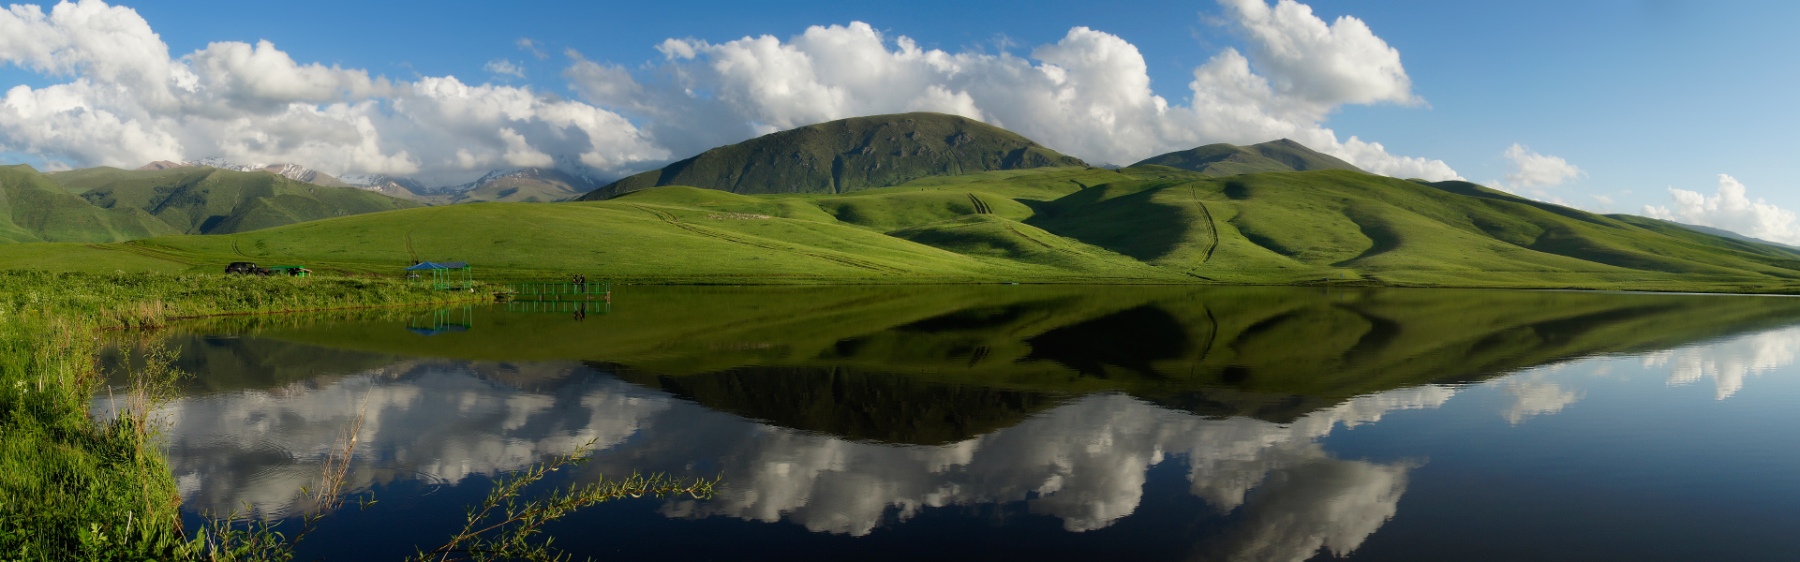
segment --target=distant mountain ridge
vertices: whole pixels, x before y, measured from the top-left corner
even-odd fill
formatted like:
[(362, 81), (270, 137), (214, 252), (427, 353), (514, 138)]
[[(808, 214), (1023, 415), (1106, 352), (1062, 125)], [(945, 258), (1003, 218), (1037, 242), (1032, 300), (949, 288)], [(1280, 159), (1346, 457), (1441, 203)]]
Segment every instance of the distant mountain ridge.
[(1197, 172), (1210, 176), (1224, 176), (1250, 173), (1325, 170), (1345, 170), (1365, 172), (1359, 168), (1338, 158), (1315, 151), (1297, 142), (1285, 138), (1246, 146), (1217, 143), (1156, 156), (1137, 162), (1133, 166), (1157, 165)]
[(378, 174), (347, 174), (337, 178), (342, 182), (358, 188), (376, 192), (393, 197), (408, 199), (416, 199), (421, 194), (426, 192), (427, 188), (418, 182), (410, 178), (401, 177)]
[(1734, 231), (1707, 226), (1668, 221), (1672, 224), (1707, 234), (1759, 244), (1770, 245), (1795, 250), (1800, 250), (1800, 246), (1771, 241), (1742, 234)]
[(208, 167), (243, 172), (264, 171), (293, 180), (328, 187), (350, 187), (351, 185), (333, 176), (301, 165), (284, 163), (264, 164), (240, 164), (216, 157), (209, 157), (186, 162), (154, 161), (136, 169), (142, 171), (157, 171), (189, 167)]
[(599, 187), (599, 183), (587, 177), (550, 168), (523, 168), (508, 170), (495, 170), (472, 182), (458, 186), (422, 191), (421, 195), (431, 195), (422, 199), (435, 204), (450, 204), (472, 202), (550, 202), (568, 200), (578, 197)]
[(927, 177), (959, 175), (978, 172), (1060, 166), (1088, 166), (1083, 160), (1061, 154), (1015, 133), (965, 117), (934, 113), (908, 113), (850, 118), (791, 129), (708, 150), (696, 156), (613, 182), (581, 197), (584, 201), (604, 199), (656, 186), (682, 185), (747, 194), (778, 193), (847, 193), (863, 189), (885, 187)]

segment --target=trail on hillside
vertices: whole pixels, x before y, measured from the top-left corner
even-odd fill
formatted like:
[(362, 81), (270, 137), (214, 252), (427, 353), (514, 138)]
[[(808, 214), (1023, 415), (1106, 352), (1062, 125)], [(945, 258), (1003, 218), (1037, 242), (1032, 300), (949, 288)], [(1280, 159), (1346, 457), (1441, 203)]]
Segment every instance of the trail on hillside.
[(1204, 255), (1202, 263), (1208, 263), (1213, 255), (1219, 243), (1219, 237), (1217, 228), (1212, 215), (1207, 207), (1201, 200), (1194, 186), (1190, 182), (1188, 189), (1196, 204), (1202, 214), (1211, 238), (1211, 242)]
[(991, 214), (991, 208), (982, 200), (973, 193), (969, 193), (968, 196), (973, 205), (976, 214)]

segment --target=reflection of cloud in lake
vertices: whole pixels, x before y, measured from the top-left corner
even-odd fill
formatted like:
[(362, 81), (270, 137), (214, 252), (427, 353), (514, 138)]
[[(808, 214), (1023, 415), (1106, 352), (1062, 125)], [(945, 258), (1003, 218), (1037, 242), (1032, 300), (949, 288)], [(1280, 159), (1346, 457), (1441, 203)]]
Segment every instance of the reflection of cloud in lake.
[(325, 382), (178, 400), (170, 405), (170, 461), (190, 508), (219, 513), (248, 504), (255, 516), (283, 516), (303, 507), (296, 491), (318, 480), (321, 460), (367, 396), (367, 413), (350, 478), (351, 491), (407, 478), (453, 483), (467, 477), (516, 470), (594, 439), (601, 451), (586, 469), (615, 474), (644, 471), (721, 473), (727, 481), (715, 500), (667, 502), (663, 513), (679, 517), (723, 516), (763, 522), (791, 521), (813, 531), (861, 536), (929, 507), (1023, 502), (1031, 512), (1055, 517), (1071, 532), (1105, 528), (1139, 509), (1149, 468), (1173, 457), (1186, 461), (1190, 491), (1232, 519), (1218, 541), (1230, 559), (1303, 560), (1323, 548), (1346, 555), (1391, 517), (1414, 463), (1334, 459), (1317, 442), (1337, 428), (1371, 423), (1396, 410), (1437, 407), (1456, 391), (1433, 385), (1361, 396), (1282, 424), (1248, 418), (1208, 419), (1115, 394), (1086, 396), (989, 434), (941, 446), (895, 446), (759, 424), (607, 377), (568, 372), (585, 368), (570, 364), (534, 366), (570, 374), (525, 379), (565, 381), (542, 393), (494, 383), (499, 365), (424, 361)]
[(1272, 473), (1253, 501), (1245, 506), (1244, 522), (1227, 532), (1222, 541), (1203, 543), (1199, 558), (1212, 560), (1300, 562), (1312, 558), (1322, 548), (1339, 557), (1346, 557), (1396, 513), (1397, 504), (1406, 487), (1408, 474), (1413, 465), (1406, 463), (1385, 464), (1329, 459), (1321, 453), (1309, 462), (1297, 463)]
[(1540, 415), (1557, 413), (1581, 399), (1581, 394), (1575, 391), (1565, 389), (1556, 383), (1521, 376), (1506, 379), (1501, 385), (1508, 396), (1512, 398), (1512, 403), (1502, 415), (1512, 424), (1517, 425), (1527, 418)]
[(1682, 385), (1694, 383), (1709, 377), (1714, 379), (1716, 399), (1723, 400), (1732, 396), (1743, 388), (1746, 378), (1761, 375), (1778, 368), (1793, 364), (1800, 355), (1800, 328), (1768, 332), (1719, 343), (1676, 350), (1662, 351), (1646, 354), (1643, 361), (1644, 368), (1669, 368), (1671, 372), (1668, 383), (1672, 385)]
[(1454, 394), (1452, 388), (1430, 386), (1359, 397), (1284, 425), (1246, 418), (1207, 419), (1159, 408), (1122, 395), (1091, 395), (1011, 427), (952, 445), (896, 447), (846, 441), (819, 435), (769, 427), (766, 438), (745, 442), (725, 455), (727, 483), (717, 500), (672, 502), (665, 511), (676, 516), (720, 515), (771, 522), (788, 519), (815, 531), (863, 536), (892, 516), (904, 521), (924, 507), (1025, 501), (1032, 512), (1058, 517), (1068, 531), (1101, 529), (1138, 509), (1148, 469), (1174, 454), (1187, 458), (1191, 490), (1222, 512), (1243, 509), (1244, 519), (1229, 535), (1236, 551), (1229, 559), (1305, 560), (1322, 547), (1347, 554), (1392, 515), (1412, 464), (1337, 460), (1328, 456), (1316, 442), (1340, 424), (1351, 426), (1373, 422), (1395, 409), (1437, 407)]
[[(396, 366), (320, 384), (298, 383), (270, 390), (251, 390), (178, 400), (167, 405), (169, 460), (187, 507), (218, 514), (247, 507), (253, 516), (280, 517), (301, 507), (298, 489), (318, 484), (323, 459), (367, 401), (366, 413), (346, 490), (361, 490), (379, 482), (413, 479), (452, 484), (474, 474), (490, 475), (523, 467), (593, 440), (598, 448), (617, 444), (635, 433), (643, 418), (667, 407), (671, 400), (608, 378), (572, 392), (524, 393), (477, 378), (476, 371), (506, 371), (513, 366), (430, 362)], [(580, 367), (563, 365), (535, 368), (575, 369)]]

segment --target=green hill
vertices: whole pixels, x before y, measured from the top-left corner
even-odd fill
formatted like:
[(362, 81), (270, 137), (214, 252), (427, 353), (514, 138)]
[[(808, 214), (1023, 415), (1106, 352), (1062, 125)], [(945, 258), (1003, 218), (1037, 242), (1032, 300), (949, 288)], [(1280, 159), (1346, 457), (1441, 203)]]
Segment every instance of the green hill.
[(114, 242), (179, 232), (138, 209), (102, 209), (96, 207), (25, 165), (0, 166), (0, 242)]
[(332, 217), (419, 206), (414, 203), (355, 188), (327, 187), (301, 182), (265, 172), (239, 172), (207, 167), (183, 167), (164, 170), (129, 171), (103, 168), (71, 172), (60, 178), (70, 191), (81, 191), (81, 198), (101, 209), (139, 210), (168, 225), (175, 232), (194, 234), (234, 233)]
[(1313, 150), (1288, 138), (1247, 146), (1240, 146), (1222, 143), (1206, 145), (1192, 149), (1164, 154), (1140, 161), (1132, 166), (1163, 166), (1202, 173), (1211, 176), (1222, 176), (1266, 172), (1329, 170), (1361, 170), (1345, 161)]
[[(153, 238), (123, 245), (58, 249), (49, 264), (42, 249), (0, 249), (0, 267), (66, 267), (212, 271), (232, 260), (305, 263), (319, 270), (392, 274), (413, 260), (467, 260), (490, 278), (561, 278), (573, 273), (652, 282), (857, 283), (990, 282), (1340, 284), (1794, 292), (1800, 284), (1800, 250), (1716, 235), (1641, 217), (1600, 215), (1524, 198), (1466, 182), (1423, 182), (1335, 169), (1221, 175), (1222, 166), (1195, 171), (1147, 164), (1115, 171), (1081, 166), (1016, 168), (949, 175), (938, 173), (886, 188), (855, 184), (848, 193), (742, 194), (684, 186), (632, 189), (603, 200), (540, 205), (502, 203), (407, 209), (408, 203), (365, 192), (306, 185), (264, 174), (185, 169), (137, 173), (86, 190), (82, 196), (108, 209), (138, 209), (184, 232), (236, 234)], [(840, 147), (951, 123), (973, 132), (967, 147), (1011, 135), (959, 118), (927, 114), (928, 119), (892, 115), (836, 122), (784, 133), (707, 153), (763, 154), (774, 146)], [(1287, 166), (1333, 166), (1294, 142), (1278, 141), (1239, 149)], [(804, 175), (808, 166), (758, 167)], [(841, 176), (822, 179), (834, 190), (845, 187)], [(332, 216), (386, 208), (393, 212)]]
[[(940, 282), (997, 281), (1166, 283), (1345, 284), (1792, 292), (1800, 280), (1800, 251), (1714, 236), (1647, 218), (1605, 216), (1520, 198), (1465, 182), (1418, 182), (1342, 170), (1266, 173), (1219, 177), (1155, 166), (1112, 170), (1066, 167), (998, 171), (929, 179), (846, 194), (744, 195), (681, 186), (641, 190), (608, 200), (544, 205), (500, 203), (410, 209), (327, 219), (232, 235), (166, 237), (71, 251), (117, 254), (146, 269), (210, 271), (236, 260), (307, 263), (315, 269), (392, 274), (412, 259), (472, 261), (485, 278), (561, 278), (574, 272), (653, 282)], [(30, 252), (0, 249), (0, 267), (22, 267)]]
[(599, 200), (656, 186), (683, 185), (748, 194), (779, 193), (818, 193), (841, 194), (869, 188), (891, 186), (926, 177), (956, 175), (983, 171), (1063, 166), (1086, 166), (1081, 160), (1055, 152), (1017, 134), (964, 117), (932, 113), (911, 113), (852, 118), (796, 128), (713, 149), (663, 168), (627, 177), (585, 195), (583, 200)]

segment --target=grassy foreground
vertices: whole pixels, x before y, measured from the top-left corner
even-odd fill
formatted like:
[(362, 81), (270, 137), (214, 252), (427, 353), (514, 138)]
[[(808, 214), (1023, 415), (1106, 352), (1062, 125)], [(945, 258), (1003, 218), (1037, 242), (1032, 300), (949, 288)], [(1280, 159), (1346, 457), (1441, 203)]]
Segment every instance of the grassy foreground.
[(325, 277), (311, 279), (22, 272), (0, 272), (0, 560), (194, 559), (206, 554), (201, 543), (187, 540), (179, 526), (176, 486), (154, 444), (155, 422), (144, 415), (174, 374), (160, 371), (140, 373), (132, 391), (116, 398), (135, 413), (108, 420), (91, 417), (88, 408), (101, 382), (94, 360), (99, 332), (107, 330), (158, 327), (172, 318), (437, 303), (469, 298), (469, 294), (436, 292), (395, 281)]

